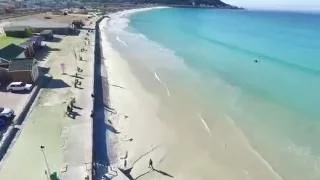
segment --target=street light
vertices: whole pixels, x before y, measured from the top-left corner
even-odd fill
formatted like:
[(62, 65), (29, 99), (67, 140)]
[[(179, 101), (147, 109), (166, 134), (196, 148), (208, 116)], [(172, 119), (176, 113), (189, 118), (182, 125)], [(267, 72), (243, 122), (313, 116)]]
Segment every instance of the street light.
[(44, 150), (45, 146), (41, 145), (40, 148), (42, 152), (44, 159), (47, 170), (47, 174), (48, 178), (47, 176), (48, 180), (50, 180), (51, 171), (50, 170), (46, 156)]

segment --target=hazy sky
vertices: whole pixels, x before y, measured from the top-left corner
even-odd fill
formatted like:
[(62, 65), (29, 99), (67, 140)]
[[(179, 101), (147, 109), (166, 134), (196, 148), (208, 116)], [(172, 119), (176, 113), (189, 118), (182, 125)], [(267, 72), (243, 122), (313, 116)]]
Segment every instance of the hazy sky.
[(320, 0), (221, 0), (223, 1), (230, 4), (240, 6), (245, 8), (264, 9), (278, 9), (291, 10), (289, 9), (296, 10), (320, 10)]

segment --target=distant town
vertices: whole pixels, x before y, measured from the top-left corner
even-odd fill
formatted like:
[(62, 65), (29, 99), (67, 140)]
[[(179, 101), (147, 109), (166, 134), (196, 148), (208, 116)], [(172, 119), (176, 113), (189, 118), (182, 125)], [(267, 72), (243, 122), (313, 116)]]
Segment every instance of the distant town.
[(99, 1), (91, 0), (78, 0), (80, 1), (72, 0), (66, 0), (68, 1), (60, 0), (2, 0), (0, 3), (0, 19), (9, 18), (15, 16), (20, 16), (42, 12), (49, 11), (71, 11), (75, 13), (84, 13), (92, 11), (97, 9), (101, 9), (104, 12), (116, 11), (120, 8), (127, 8), (141, 6), (163, 5), (185, 7), (199, 7), (236, 9), (238, 9), (238, 7), (227, 4), (219, 0), (196, 0), (192, 1), (172, 0), (165, 1), (165, 0), (115, 0), (103, 0)]

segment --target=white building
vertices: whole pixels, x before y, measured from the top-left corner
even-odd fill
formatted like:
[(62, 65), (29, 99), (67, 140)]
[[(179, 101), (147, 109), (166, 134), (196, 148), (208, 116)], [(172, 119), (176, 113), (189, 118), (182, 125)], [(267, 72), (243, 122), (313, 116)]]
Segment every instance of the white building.
[(0, 37), (5, 35), (4, 28), (6, 26), (10, 25), (10, 22), (4, 21), (6, 22), (0, 22)]

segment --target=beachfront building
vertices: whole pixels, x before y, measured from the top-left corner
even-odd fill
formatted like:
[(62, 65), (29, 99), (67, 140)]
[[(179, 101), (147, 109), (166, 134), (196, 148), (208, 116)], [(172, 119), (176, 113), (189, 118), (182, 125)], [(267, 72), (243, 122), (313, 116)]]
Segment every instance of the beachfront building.
[(24, 58), (28, 57), (28, 50), (18, 45), (14, 44), (11, 44), (5, 47), (0, 50), (0, 58), (10, 61), (11, 59), (20, 58)]
[(0, 82), (5, 83), (15, 81), (30, 83), (32, 83), (36, 81), (39, 75), (39, 71), (38, 69), (37, 62), (31, 55), (30, 49), (28, 48), (24, 48), (20, 46), (13, 44), (11, 44), (6, 47), (0, 50)]
[(40, 36), (35, 35), (30, 38), (24, 43), (20, 44), (20, 46), (25, 48), (25, 49), (29, 50), (30, 57), (33, 57), (37, 51), (38, 50), (42, 48), (43, 46), (42, 47), (42, 43), (44, 39), (42, 36)]
[(73, 28), (79, 29), (83, 27), (85, 25), (83, 21), (81, 20), (73, 20), (72, 23)]
[(35, 54), (34, 47), (35, 42), (33, 41), (28, 40), (28, 41), (20, 45), (12, 44), (9, 45), (5, 47), (0, 50), (0, 57), (4, 59), (9, 60), (17, 58), (27, 58), (34, 57)]
[(40, 37), (41, 35), (44, 39), (45, 40), (52, 40), (54, 38), (53, 33), (53, 31), (51, 30), (44, 30), (40, 32)]
[(4, 27), (4, 29), (6, 36), (22, 38), (29, 37), (32, 35), (32, 31), (31, 27), (25, 26), (11, 26), (7, 27)]
[(10, 61), (0, 58), (0, 82), (3, 83), (7, 83), (17, 81), (15, 82), (34, 83), (38, 78), (39, 74), (39, 70), (37, 65), (37, 61), (33, 58), (19, 58), (10, 60)]
[(37, 50), (41, 49), (42, 45), (42, 40), (43, 42), (44, 38), (40, 36), (33, 36), (23, 43), (19, 45), (14, 44), (10, 44), (0, 50), (0, 57), (4, 59), (9, 60), (17, 58), (29, 58), (34, 57)]
[(45, 30), (52, 30), (53, 35), (54, 34), (63, 35), (67, 35), (75, 33), (72, 27), (71, 22), (61, 22), (55, 19), (55, 17), (51, 18), (53, 19), (38, 19), (34, 18), (34, 19), (23, 20), (19, 20), (12, 22), (12, 26), (29, 26), (32, 28), (32, 32), (35, 33), (40, 33)]
[(10, 62), (8, 70), (10, 81), (22, 82), (29, 83), (34, 83), (38, 78), (39, 74), (39, 70), (38, 68), (36, 59), (32, 58), (25, 58), (21, 59), (14, 59)]

